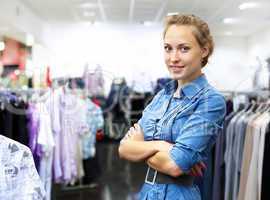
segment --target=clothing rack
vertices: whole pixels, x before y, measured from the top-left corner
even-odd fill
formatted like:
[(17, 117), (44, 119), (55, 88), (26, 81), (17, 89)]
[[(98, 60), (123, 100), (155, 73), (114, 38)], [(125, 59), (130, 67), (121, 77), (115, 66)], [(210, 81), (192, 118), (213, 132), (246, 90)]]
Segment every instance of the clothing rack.
[(30, 95), (35, 93), (39, 93), (42, 94), (47, 92), (49, 90), (47, 89), (35, 89), (31, 88), (27, 89), (19, 89), (3, 88), (5, 89), (0, 89), (0, 93), (7, 93), (7, 92), (19, 94), (25, 94)]
[(250, 91), (235, 91), (227, 90), (224, 90), (220, 91), (220, 92), (225, 95), (227, 94), (231, 96), (231, 97), (235, 97), (241, 95), (243, 95), (251, 98), (268, 99), (270, 96), (270, 90), (266, 90)]

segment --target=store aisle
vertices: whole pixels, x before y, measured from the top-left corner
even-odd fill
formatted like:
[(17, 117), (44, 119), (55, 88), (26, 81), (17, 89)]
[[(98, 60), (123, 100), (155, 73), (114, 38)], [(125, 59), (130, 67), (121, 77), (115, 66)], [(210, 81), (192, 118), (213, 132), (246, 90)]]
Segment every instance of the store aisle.
[(92, 187), (78, 189), (74, 188), (68, 188), (68, 190), (64, 190), (59, 186), (54, 188), (55, 193), (54, 198), (56, 200), (63, 200), (61, 199), (70, 200), (132, 200), (136, 200), (137, 194), (143, 182), (146, 170), (146, 166), (141, 163), (130, 163), (124, 160), (121, 160), (118, 155), (118, 143), (114, 142), (106, 142), (97, 144), (97, 153), (100, 165), (102, 172), (101, 176), (98, 182), (98, 186), (93, 185)]

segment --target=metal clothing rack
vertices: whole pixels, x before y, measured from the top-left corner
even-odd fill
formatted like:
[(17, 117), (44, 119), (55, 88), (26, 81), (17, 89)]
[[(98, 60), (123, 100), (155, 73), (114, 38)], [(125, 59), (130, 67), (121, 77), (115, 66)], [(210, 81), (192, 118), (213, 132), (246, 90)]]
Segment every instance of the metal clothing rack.
[(26, 102), (27, 102), (34, 96), (32, 95), (43, 96), (45, 94), (50, 90), (46, 89), (35, 89), (31, 88), (25, 89), (19, 89), (7, 88), (4, 88), (0, 89), (0, 95), (5, 96), (7, 94), (15, 94), (20, 99)]
[(261, 97), (266, 98), (270, 97), (270, 90), (266, 90), (250, 91), (235, 91), (227, 90), (224, 90), (220, 91), (221, 93), (226, 95), (227, 94), (231, 95), (233, 97), (240, 95), (244, 95), (250, 97)]
[(36, 93), (40, 93), (40, 94), (44, 93), (48, 91), (48, 89), (35, 89), (31, 88), (25, 89), (17, 89), (7, 88), (3, 88), (5, 89), (0, 89), (0, 94), (1, 92), (3, 93), (7, 92), (19, 94), (26, 94), (30, 95)]

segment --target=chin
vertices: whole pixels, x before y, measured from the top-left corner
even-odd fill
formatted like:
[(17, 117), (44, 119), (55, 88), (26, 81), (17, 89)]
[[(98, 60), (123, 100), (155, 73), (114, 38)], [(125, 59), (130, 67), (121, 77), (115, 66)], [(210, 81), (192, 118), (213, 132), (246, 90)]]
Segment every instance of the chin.
[(174, 80), (178, 80), (185, 79), (185, 75), (183, 74), (179, 74), (171, 73), (171, 78)]

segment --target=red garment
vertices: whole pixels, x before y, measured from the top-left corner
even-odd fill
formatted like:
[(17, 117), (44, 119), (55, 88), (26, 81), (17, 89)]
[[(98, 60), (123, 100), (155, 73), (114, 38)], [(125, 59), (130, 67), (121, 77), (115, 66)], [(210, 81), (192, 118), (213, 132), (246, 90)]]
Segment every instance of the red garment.
[(96, 140), (98, 141), (102, 141), (104, 138), (104, 133), (102, 129), (98, 130), (97, 129), (96, 136)]
[(48, 87), (51, 87), (52, 84), (50, 72), (50, 67), (48, 66), (46, 70), (46, 83)]
[(92, 99), (93, 103), (94, 103), (98, 106), (102, 106), (99, 104), (101, 104), (99, 100), (95, 98)]

